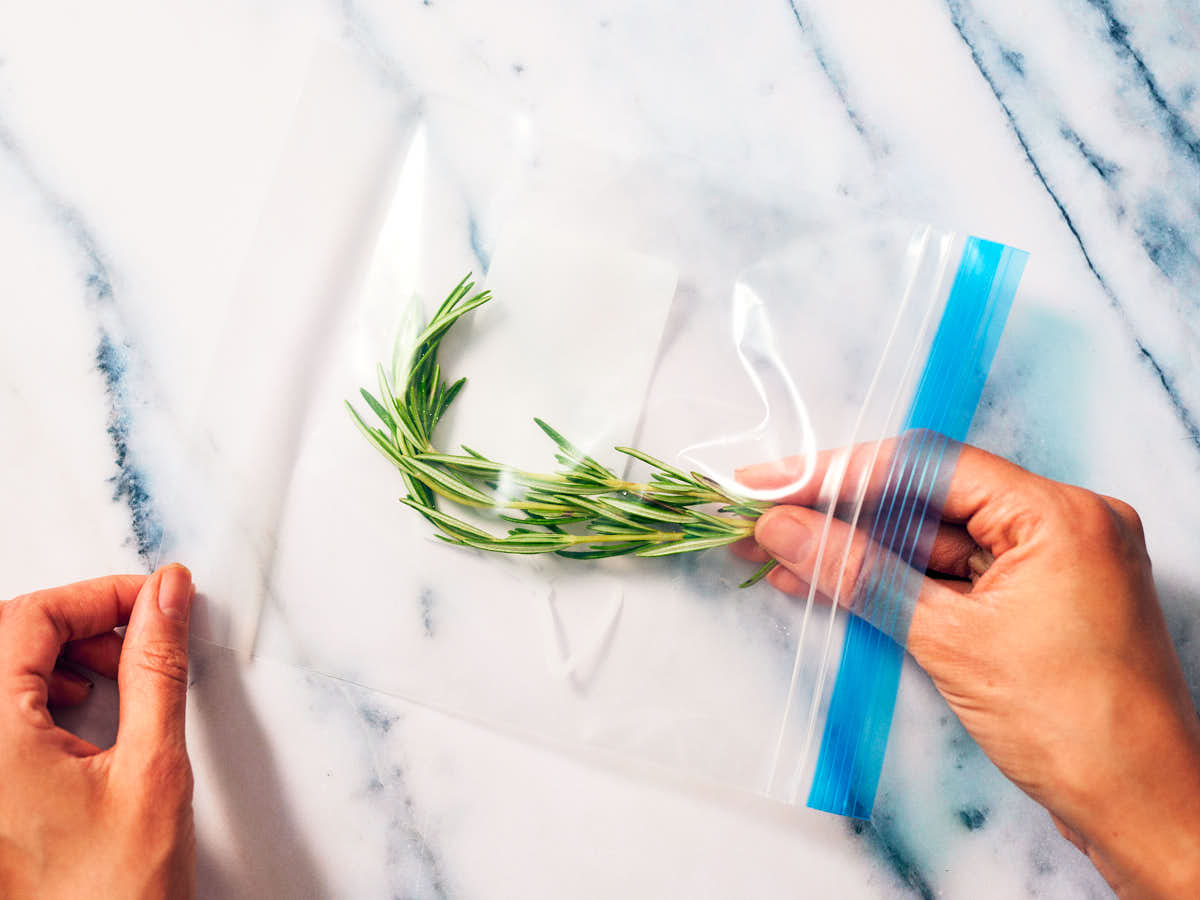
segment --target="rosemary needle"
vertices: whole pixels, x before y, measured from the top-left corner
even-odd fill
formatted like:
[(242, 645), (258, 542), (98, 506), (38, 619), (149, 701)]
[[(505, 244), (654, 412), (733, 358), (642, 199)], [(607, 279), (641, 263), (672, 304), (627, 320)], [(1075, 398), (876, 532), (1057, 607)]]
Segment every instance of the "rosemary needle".
[[(702, 474), (685, 472), (634, 448), (618, 447), (614, 449), (649, 466), (653, 472), (648, 483), (627, 482), (592, 457), (581, 452), (549, 424), (537, 418), (534, 422), (556, 446), (560, 471), (544, 474), (521, 471), (463, 446), (461, 454), (445, 453), (433, 444), (434, 430), (467, 380), (446, 383), (437, 359), (441, 342), (460, 318), (491, 300), (490, 291), (475, 291), (469, 274), (456, 285), (417, 338), (404, 383), (390, 379), (382, 364), (378, 368), (377, 395), (361, 388), (362, 398), (379, 423), (371, 426), (351, 403), (345, 404), (359, 429), (399, 470), (409, 493), (401, 501), (423, 515), (437, 530), (440, 538), (456, 545), (512, 554), (554, 554), (582, 560), (627, 555), (658, 557), (725, 546), (753, 534), (755, 521), (769, 505), (733, 495)], [(504, 535), (492, 534), (440, 509), (438, 498), (463, 507), (497, 511), (510, 528)], [(775, 565), (772, 560), (758, 569), (741, 587), (752, 585), (767, 575)], [(498, 494), (499, 484), (519, 487), (519, 495)]]

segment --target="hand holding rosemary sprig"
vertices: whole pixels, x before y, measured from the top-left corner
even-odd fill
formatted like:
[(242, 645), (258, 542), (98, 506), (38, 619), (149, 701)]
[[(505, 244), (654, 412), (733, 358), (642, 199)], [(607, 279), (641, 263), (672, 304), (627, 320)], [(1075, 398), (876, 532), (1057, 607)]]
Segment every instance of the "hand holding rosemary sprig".
[[(753, 535), (755, 521), (770, 505), (732, 495), (702, 473), (686, 473), (635, 449), (617, 446), (616, 451), (644, 462), (654, 470), (648, 483), (630, 483), (575, 447), (543, 420), (533, 420), (557, 446), (556, 458), (564, 468), (552, 474), (529, 473), (492, 460), (464, 445), (461, 454), (441, 453), (433, 443), (433, 431), (467, 380), (463, 377), (447, 385), (437, 359), (440, 343), (458, 319), (492, 299), (489, 291), (474, 292), (469, 274), (454, 288), (417, 339), (404, 385), (390, 378), (381, 364), (378, 370), (378, 397), (363, 388), (360, 393), (383, 427), (369, 426), (350, 402), (346, 405), (362, 433), (400, 470), (409, 494), (400, 500), (424, 516), (447, 542), (489, 551), (522, 554), (554, 553), (569, 558), (592, 559), (630, 554), (655, 557), (722, 547)], [(497, 511), (500, 519), (513, 525), (503, 537), (490, 533), (438, 509), (437, 497), (468, 508)], [(762, 579), (776, 565), (772, 560), (759, 569), (741, 585), (746, 587)], [(521, 494), (500, 493), (500, 485), (519, 487)]]

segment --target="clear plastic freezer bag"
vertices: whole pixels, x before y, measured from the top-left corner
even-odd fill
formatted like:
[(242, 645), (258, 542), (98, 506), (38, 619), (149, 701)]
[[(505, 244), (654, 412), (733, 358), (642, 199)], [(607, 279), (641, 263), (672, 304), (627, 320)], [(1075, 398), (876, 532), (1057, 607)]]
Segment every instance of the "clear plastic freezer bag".
[[(446, 100), (396, 113), (382, 96), (347, 109), (336, 63), (324, 61), (304, 95), (195, 431), (193, 477), (181, 487), (171, 552), (193, 564), (207, 585), (198, 635), (539, 737), (596, 745), (783, 799), (846, 815), (869, 816), (883, 759), (911, 609), (955, 457), (973, 412), (1024, 263), (1021, 251), (805, 197), (755, 203), (726, 186), (586, 149), (546, 134), (521, 117), (486, 116)], [(470, 270), (494, 298), (458, 321), (439, 350), (447, 381), (470, 379), (432, 434), (437, 450), (461, 454), (460, 445), (529, 472), (555, 472), (555, 444), (532, 421), (539, 416), (623, 482), (646, 483), (650, 467), (613, 447), (634, 446), (752, 506), (790, 497), (826, 513), (818, 565), (842, 566), (825, 555), (829, 522), (836, 516), (871, 534), (874, 547), (854, 582), (792, 598), (764, 584), (738, 589), (754, 568), (720, 549), (656, 558), (571, 559), (491, 553), (440, 542), (431, 523), (396, 500), (409, 491), (398, 468), (354, 427), (343, 401), (371, 420), (360, 387), (380, 398), (379, 364), (397, 392), (412, 362), (412, 343), (452, 286)], [(464, 509), (442, 500), (440, 507), (488, 533), (503, 535), (521, 510)], [(739, 483), (739, 466), (788, 457), (784, 478), (762, 491)], [(506, 503), (529, 488), (500, 478), (479, 490)], [(617, 490), (607, 499), (637, 503), (637, 495)]]

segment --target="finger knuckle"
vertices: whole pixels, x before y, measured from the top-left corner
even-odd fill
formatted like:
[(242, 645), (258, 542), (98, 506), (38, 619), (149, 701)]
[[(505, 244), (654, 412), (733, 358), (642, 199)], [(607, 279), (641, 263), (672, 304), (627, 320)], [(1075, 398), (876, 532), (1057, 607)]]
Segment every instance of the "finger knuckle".
[(1124, 519), (1137, 518), (1136, 510), (1128, 503), (1116, 497), (1107, 496), (1103, 498), (1116, 514)]
[(1137, 510), (1130, 504), (1117, 498), (1110, 497), (1105, 500), (1113, 510), (1130, 528), (1138, 537), (1144, 534), (1143, 522)]
[(47, 629), (51, 630), (61, 644), (65, 644), (70, 638), (72, 632), (70, 622), (61, 611), (45, 601), (45, 598), (37, 593), (29, 593), (16, 596), (0, 605), (0, 616), (7, 627), (23, 630), (33, 629), (40, 633)]
[(1132, 506), (1122, 501), (1076, 487), (1065, 495), (1065, 505), (1068, 515), (1066, 526), (1071, 539), (1083, 549), (1102, 552), (1109, 558), (1122, 560), (1129, 565), (1149, 570), (1151, 566), (1140, 517)]
[(20, 594), (0, 604), (0, 620), (18, 618), (31, 608), (35, 603), (35, 598), (30, 594)]
[(23, 723), (38, 728), (53, 727), (53, 722), (47, 708), (48, 698), (48, 686), (44, 678), (32, 673), (25, 673), (13, 679), (10, 687), (11, 691), (10, 697), (16, 714)]
[(186, 685), (188, 678), (188, 659), (186, 650), (177, 644), (166, 641), (150, 641), (142, 646), (134, 661), (138, 667), (158, 677)]
[(1076, 533), (1091, 540), (1098, 538), (1111, 538), (1117, 533), (1117, 523), (1113, 508), (1099, 495), (1083, 489), (1075, 489), (1068, 493), (1065, 499), (1066, 524)]

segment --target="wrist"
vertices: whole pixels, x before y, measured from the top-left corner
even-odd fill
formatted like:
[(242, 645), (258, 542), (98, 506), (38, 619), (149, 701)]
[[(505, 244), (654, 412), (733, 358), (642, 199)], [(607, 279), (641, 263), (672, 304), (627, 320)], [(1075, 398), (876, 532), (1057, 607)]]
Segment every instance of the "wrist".
[(1120, 896), (1141, 897), (1200, 896), (1200, 727), (1193, 712), (1185, 722), (1177, 715), (1131, 717), (1125, 742), (1139, 746), (1138, 751), (1127, 755), (1129, 763), (1122, 771), (1110, 773), (1102, 786), (1079, 808), (1079, 831), (1086, 843), (1088, 857)]

